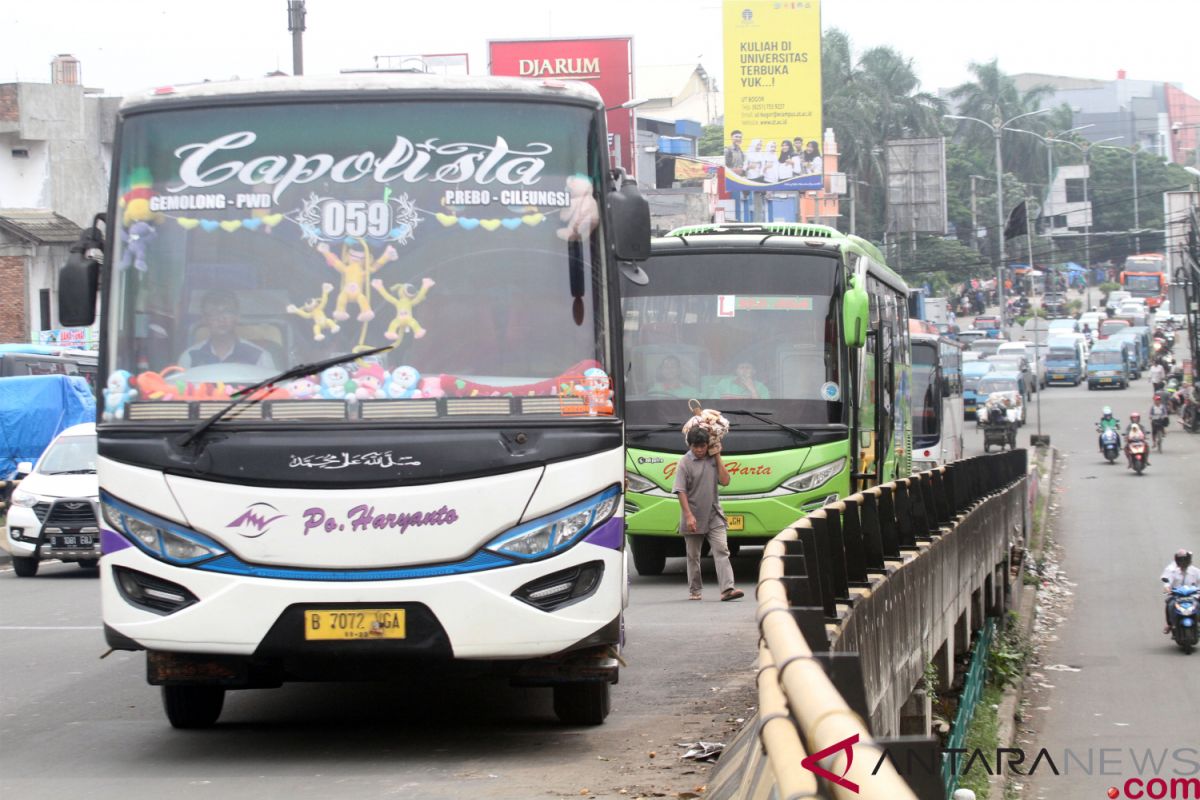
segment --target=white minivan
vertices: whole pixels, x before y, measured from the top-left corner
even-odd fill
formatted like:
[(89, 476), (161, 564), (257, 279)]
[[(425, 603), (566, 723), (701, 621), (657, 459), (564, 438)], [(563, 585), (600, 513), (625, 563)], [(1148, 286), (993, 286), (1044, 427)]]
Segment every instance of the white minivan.
[(1046, 386), (1045, 359), (1045, 344), (1038, 348), (1031, 342), (1023, 341), (1003, 343), (998, 349), (996, 355), (1001, 356), (1010, 354), (1024, 356), (1028, 362), (1033, 373), (1032, 390), (1035, 392)]
[(96, 472), (97, 452), (95, 423), (85, 423), (66, 428), (52, 441), (35, 466), (27, 462), (18, 465), (18, 474), (27, 473), (12, 493), (5, 532), (0, 545), (11, 554), (15, 574), (20, 577), (36, 576), (41, 561), (52, 559), (76, 563), (85, 568), (95, 568), (102, 553), (97, 514), (99, 489)]

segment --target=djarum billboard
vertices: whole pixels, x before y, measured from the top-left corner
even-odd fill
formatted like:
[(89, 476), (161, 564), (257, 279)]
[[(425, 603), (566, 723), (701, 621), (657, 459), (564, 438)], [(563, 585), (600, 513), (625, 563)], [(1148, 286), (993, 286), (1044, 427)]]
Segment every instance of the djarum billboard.
[(821, 33), (819, 0), (725, 0), (723, 10), (725, 90), (725, 178), (727, 191), (754, 190), (808, 191), (822, 189), (824, 178), (822, 159)]
[(499, 76), (584, 81), (596, 88), (607, 107), (614, 109), (606, 114), (613, 166), (622, 166), (632, 176), (636, 170), (634, 126), (634, 113), (632, 109), (612, 108), (632, 99), (633, 85), (632, 62), (632, 39), (628, 37), (599, 38), (526, 40), (498, 40), (489, 42), (490, 74)]

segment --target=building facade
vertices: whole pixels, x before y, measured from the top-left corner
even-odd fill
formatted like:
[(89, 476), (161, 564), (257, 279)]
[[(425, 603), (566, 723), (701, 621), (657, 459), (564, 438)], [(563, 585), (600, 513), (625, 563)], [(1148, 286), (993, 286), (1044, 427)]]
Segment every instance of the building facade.
[(59, 56), (52, 64), (52, 83), (0, 83), (0, 302), (0, 342), (38, 342), (42, 331), (57, 329), (57, 269), (65, 260), (68, 248), (96, 213), (106, 210), (118, 98), (100, 96), (99, 91), (86, 89), (79, 80), (79, 62), (68, 56)]

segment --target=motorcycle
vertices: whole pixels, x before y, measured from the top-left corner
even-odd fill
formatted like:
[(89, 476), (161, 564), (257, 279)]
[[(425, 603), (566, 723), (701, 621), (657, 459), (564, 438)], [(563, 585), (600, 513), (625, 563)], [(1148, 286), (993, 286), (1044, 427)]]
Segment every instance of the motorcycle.
[(1102, 453), (1109, 463), (1114, 463), (1120, 453), (1120, 436), (1118, 432), (1112, 428), (1103, 428), (1097, 425), (1097, 430), (1100, 431), (1100, 444)]
[(1189, 656), (1197, 644), (1199, 634), (1197, 613), (1200, 602), (1200, 588), (1192, 586), (1179, 586), (1171, 589), (1167, 602), (1171, 605), (1174, 612), (1174, 623), (1171, 629), (1172, 637), (1176, 643)]
[(1137, 475), (1141, 475), (1146, 467), (1147, 450), (1147, 446), (1144, 438), (1139, 438), (1128, 441), (1126, 447), (1127, 453), (1132, 467)]

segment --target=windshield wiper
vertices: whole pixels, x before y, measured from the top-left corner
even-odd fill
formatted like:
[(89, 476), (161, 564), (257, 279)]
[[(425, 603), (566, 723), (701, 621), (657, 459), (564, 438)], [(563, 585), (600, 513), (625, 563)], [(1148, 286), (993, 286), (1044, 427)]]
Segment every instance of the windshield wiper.
[(179, 447), (185, 447), (200, 436), (234, 409), (244, 403), (256, 403), (263, 398), (264, 394), (256, 394), (261, 390), (280, 382), (310, 375), (315, 375), (330, 367), (355, 359), (362, 358), (392, 349), (395, 345), (390, 344), (366, 350), (339, 355), (308, 364), (298, 365), (253, 385), (237, 391), (232, 395), (233, 401), (198, 424), (179, 442)]
[(811, 434), (771, 419), (767, 418), (764, 414), (769, 414), (772, 412), (757, 412), (746, 410), (723, 410), (722, 414), (746, 415), (789, 432), (794, 435), (802, 441), (811, 440)]
[(86, 469), (79, 469), (60, 471), (50, 472), (44, 473), (50, 475), (63, 475), (86, 474), (96, 474), (96, 468), (88, 468)]
[(657, 427), (651, 428), (647, 430), (638, 432), (628, 437), (631, 440), (638, 440), (646, 438), (652, 434), (666, 432), (681, 430), (683, 422), (667, 422)]

